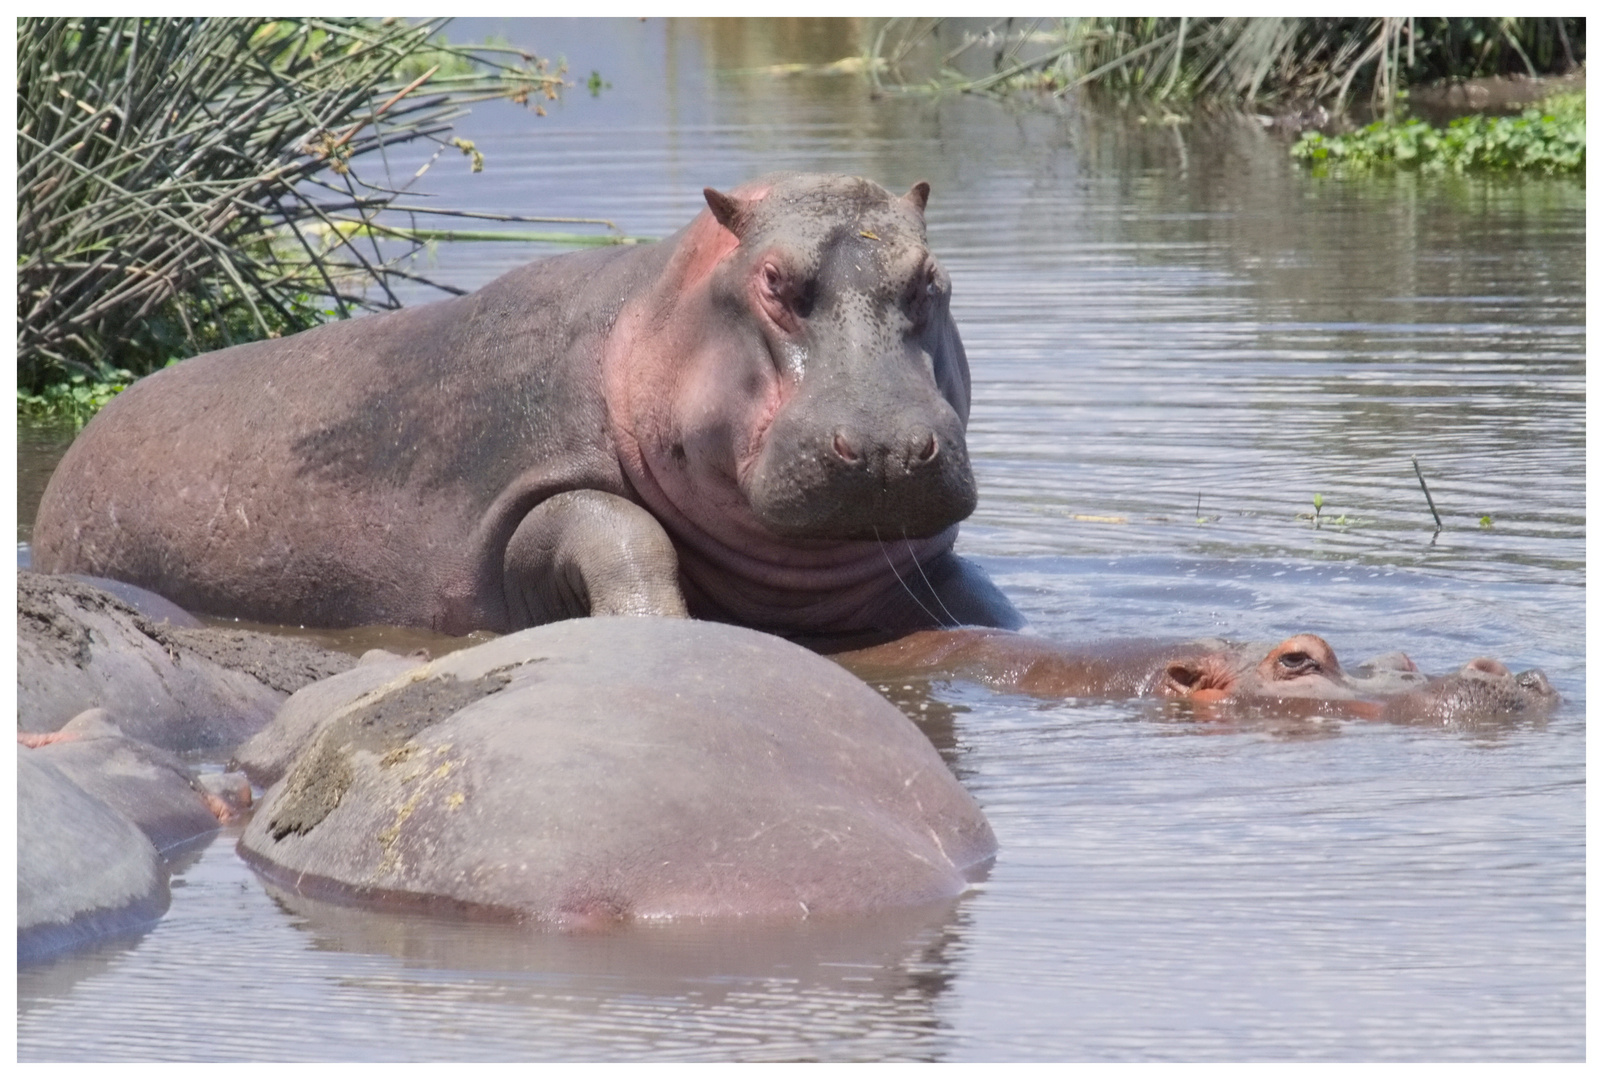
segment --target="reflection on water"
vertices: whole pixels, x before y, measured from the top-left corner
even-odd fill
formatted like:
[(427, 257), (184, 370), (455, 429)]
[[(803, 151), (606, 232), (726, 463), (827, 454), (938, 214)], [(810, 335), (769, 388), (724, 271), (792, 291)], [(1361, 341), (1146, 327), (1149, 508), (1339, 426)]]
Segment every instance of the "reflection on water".
[[(962, 923), (950, 903), (871, 918), (826, 920), (775, 928), (722, 924), (651, 927), (617, 934), (539, 934), (513, 927), (365, 914), (265, 890), (237, 872), (233, 833), (220, 839), (176, 884), (190, 910), (167, 921), (135, 947), (110, 944), (66, 964), (28, 968), (19, 975), (20, 1021), (42, 1056), (75, 1056), (79, 1033), (52, 1024), (48, 1000), (72, 996), (76, 1006), (95, 1010), (98, 1026), (119, 1033), (99, 1050), (115, 1057), (405, 1060), (411, 1058), (698, 1058), (713, 1044), (747, 1060), (820, 1058), (924, 1059), (942, 1056), (948, 1045), (935, 1007), (952, 977), (948, 950)], [(309, 1006), (316, 1016), (296, 1019)]]
[(60, 458), (71, 443), (74, 433), (73, 426), (69, 425), (20, 425), (18, 445), (18, 542), (23, 545), (31, 538), (33, 518), (51, 474)]
[[(580, 88), (545, 120), (507, 105), (480, 106), (462, 131), (489, 155), (485, 173), (431, 172), (443, 204), (612, 219), (633, 235), (667, 236), (699, 211), (702, 191), (780, 168), (861, 172), (896, 190), (929, 179), (931, 243), (948, 268), (976, 386), (970, 441), (982, 497), (959, 548), (984, 563), (1040, 632), (1061, 638), (1324, 635), (1348, 662), (1401, 647), (1433, 673), (1483, 654), (1546, 670), (1567, 702), (1546, 724), (1437, 729), (1327, 720), (1215, 719), (1160, 702), (1042, 702), (955, 684), (898, 682), (887, 693), (921, 724), (987, 811), (1003, 847), (989, 880), (950, 911), (774, 937), (691, 928), (527, 941), (497, 929), (380, 918), (271, 899), (221, 840), (180, 877), (170, 915), (147, 937), (20, 973), (20, 1057), (552, 1058), (1579, 1058), (1584, 1052), (1584, 188), (1574, 181), (1395, 178), (1351, 185), (1303, 176), (1254, 121), (1217, 118), (1176, 126), (1072, 109), (1055, 114), (970, 99), (871, 98), (861, 80), (716, 73), (856, 54), (864, 23), (467, 21), (452, 30), (463, 39), (498, 33), (613, 84), (593, 99)], [(541, 253), (518, 245), (460, 244), (436, 251), (433, 271), (469, 288)], [(48, 459), (24, 437), (20, 500), (24, 538)], [(1446, 526), (1437, 536), (1410, 459), (1417, 458)]]

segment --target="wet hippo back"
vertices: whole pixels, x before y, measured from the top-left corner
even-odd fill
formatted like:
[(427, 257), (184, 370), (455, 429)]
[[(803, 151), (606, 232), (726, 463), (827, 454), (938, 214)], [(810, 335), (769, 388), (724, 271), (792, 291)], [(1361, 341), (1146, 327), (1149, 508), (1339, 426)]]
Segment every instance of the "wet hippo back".
[[(244, 767), (260, 783), (288, 767), (268, 792), (241, 840), (240, 851), (266, 877), (290, 889), (348, 902), (516, 917), (553, 925), (687, 917), (737, 916), (789, 920), (925, 903), (959, 894), (997, 845), (983, 815), (920, 731), (889, 702), (830, 662), (770, 635), (702, 621), (595, 617), (530, 629), (405, 670), (375, 688), (360, 669), (341, 677), (343, 695), (319, 696), (320, 720), (307, 726), (293, 698), (274, 727), (242, 753)], [(284, 756), (285, 735), (298, 746)]]
[(45, 494), (34, 536), (34, 566), (45, 572), (80, 570), (142, 585), (190, 610), (312, 625), (400, 624), (461, 632), (476, 627), (506, 629), (499, 550), (521, 513), (553, 491), (576, 486), (623, 490), (590, 355), (607, 327), (632, 268), (650, 252), (611, 250), (568, 256), (519, 268), (471, 296), (328, 325), (284, 340), (253, 343), (194, 358), (138, 382), (104, 410), (69, 450)]

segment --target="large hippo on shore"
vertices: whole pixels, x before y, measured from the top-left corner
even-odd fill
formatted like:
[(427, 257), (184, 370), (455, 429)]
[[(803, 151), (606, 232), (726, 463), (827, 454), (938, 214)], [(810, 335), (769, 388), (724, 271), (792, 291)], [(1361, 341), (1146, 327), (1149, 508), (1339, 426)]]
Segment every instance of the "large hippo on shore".
[(926, 183), (897, 198), (867, 179), (776, 173), (726, 194), (707, 188), (708, 209), (665, 243), (561, 255), (521, 268), (464, 297), (329, 325), (194, 358), (135, 383), (91, 423), (64, 457), (43, 498), (32, 539), (35, 570), (97, 574), (147, 587), (193, 611), (315, 626), (412, 625), (458, 634), (478, 629), (502, 632), (579, 614), (689, 614), (798, 636), (898, 632), (946, 623), (1018, 626), (1023, 620), (979, 570), (952, 553), (958, 525), (977, 500), (964, 439), (971, 387), (964, 350), (949, 311), (950, 280), (925, 243)]

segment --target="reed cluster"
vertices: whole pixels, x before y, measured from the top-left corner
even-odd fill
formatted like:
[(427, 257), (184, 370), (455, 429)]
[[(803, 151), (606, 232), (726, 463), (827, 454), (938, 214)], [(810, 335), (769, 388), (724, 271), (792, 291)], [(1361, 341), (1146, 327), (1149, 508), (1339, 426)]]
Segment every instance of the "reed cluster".
[[(1060, 96), (1083, 86), (1142, 100), (1225, 100), (1240, 104), (1329, 105), (1338, 113), (1363, 94), (1384, 112), (1407, 85), (1438, 79), (1517, 73), (1532, 75), (1566, 71), (1585, 63), (1585, 19), (1575, 18), (1305, 18), (1301, 17), (1141, 18), (1082, 17), (1053, 20), (999, 19), (982, 33), (965, 33), (942, 54), (939, 75), (921, 87), (891, 83), (886, 89), (941, 89), (986, 93), (1032, 90)], [(887, 23), (874, 44), (871, 70), (892, 72), (925, 39), (940, 35), (942, 20), (904, 20)], [(982, 40), (988, 44), (991, 71), (977, 75), (954, 66)]]
[[(112, 384), (194, 352), (304, 328), (327, 316), (396, 304), (392, 283), (415, 275), (405, 264), (422, 239), (378, 223), (379, 212), (452, 213), (419, 205), (407, 190), (442, 153), (467, 155), (477, 167), (477, 148), (449, 133), (468, 102), (508, 96), (536, 107), (559, 94), (564, 74), (518, 49), (449, 46), (438, 38), (440, 23), (333, 19), (19, 18), (18, 25), (18, 393), (50, 386)], [(416, 139), (436, 144), (424, 167), (398, 184), (388, 174), (385, 148)]]

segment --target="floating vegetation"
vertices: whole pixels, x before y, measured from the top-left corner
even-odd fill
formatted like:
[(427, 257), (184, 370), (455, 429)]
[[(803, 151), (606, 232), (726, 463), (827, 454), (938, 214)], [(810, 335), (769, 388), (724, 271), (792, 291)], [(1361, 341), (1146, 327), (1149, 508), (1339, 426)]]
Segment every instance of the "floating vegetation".
[(1452, 121), (1444, 128), (1434, 127), (1422, 120), (1377, 121), (1351, 134), (1330, 136), (1308, 131), (1292, 148), (1293, 156), (1314, 166), (1316, 173), (1366, 172), (1385, 167), (1413, 169), (1423, 172), (1451, 172), (1519, 170), (1552, 173), (1583, 173), (1586, 144), (1585, 93), (1558, 94), (1514, 117), (1465, 116)]
[(91, 380), (81, 374), (74, 375), (64, 381), (45, 385), (35, 394), (18, 388), (18, 411), (36, 422), (70, 423), (74, 428), (80, 428), (99, 410), (133, 381), (133, 374), (124, 370), (113, 373), (114, 382)]
[[(18, 20), (18, 406), (70, 399), (90, 404), (110, 389), (179, 357), (241, 341), (285, 334), (355, 310), (398, 306), (391, 284), (401, 279), (429, 282), (406, 267), (428, 232), (376, 228), (381, 211), (416, 224), (416, 215), (454, 215), (405, 198), (408, 189), (443, 153), (462, 154), (476, 171), (484, 161), (477, 147), (450, 134), (468, 103), (502, 96), (539, 109), (565, 86), (562, 70), (506, 45), (451, 46), (438, 39), (438, 20), (69, 18)], [(384, 149), (418, 139), (438, 147), (417, 173), (396, 184), (389, 176)], [(371, 159), (379, 175), (366, 179), (357, 169)]]

